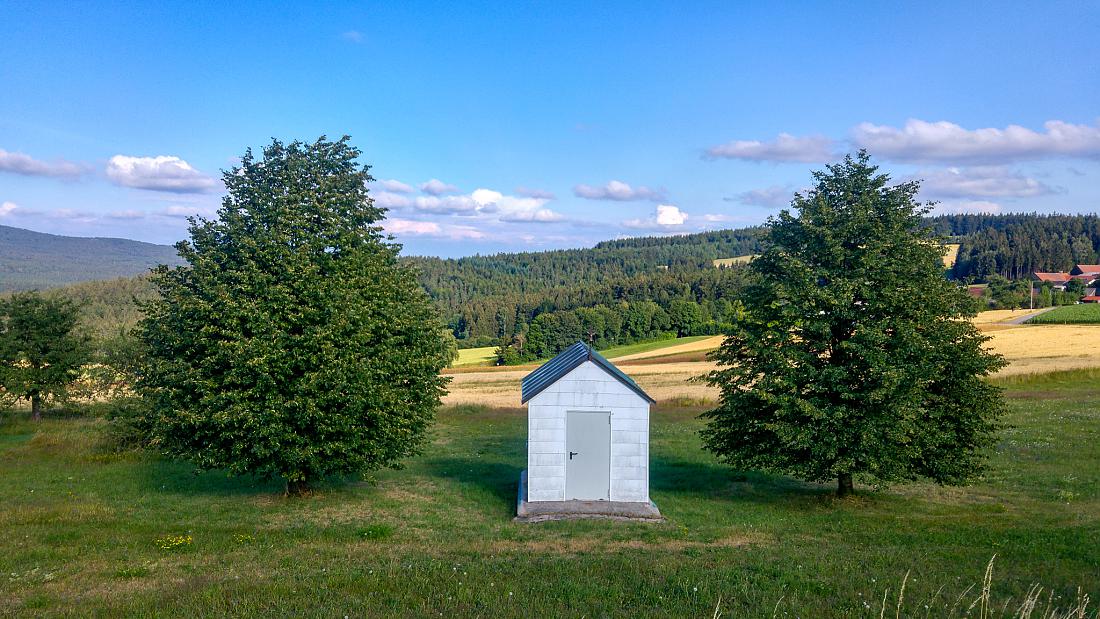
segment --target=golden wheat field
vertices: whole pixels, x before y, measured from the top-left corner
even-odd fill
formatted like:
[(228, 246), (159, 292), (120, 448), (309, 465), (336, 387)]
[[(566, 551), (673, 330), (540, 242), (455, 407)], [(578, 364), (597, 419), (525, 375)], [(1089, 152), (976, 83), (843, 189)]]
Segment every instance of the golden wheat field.
[[(1100, 325), (1010, 325), (1002, 322), (1027, 315), (1027, 311), (1005, 311), (982, 312), (974, 322), (991, 337), (988, 345), (990, 349), (1005, 356), (1010, 364), (998, 374), (1004, 376), (1041, 373), (1100, 366)], [(690, 401), (713, 401), (717, 395), (717, 390), (691, 379), (714, 369), (715, 365), (707, 361), (682, 361), (677, 358), (686, 353), (695, 353), (716, 348), (722, 337), (718, 336), (679, 346), (669, 347), (656, 351), (616, 358), (615, 362), (659, 402)], [(520, 405), (520, 381), (533, 367), (511, 370), (488, 368), (483, 371), (466, 371), (453, 374), (448, 395), (443, 399), (446, 404), (483, 404), (491, 406), (515, 407)], [(659, 358), (668, 356), (669, 361), (663, 364)]]
[(1028, 317), (1044, 310), (1030, 310), (1016, 309), (1014, 310), (990, 310), (979, 313), (972, 321), (978, 326), (997, 323)]

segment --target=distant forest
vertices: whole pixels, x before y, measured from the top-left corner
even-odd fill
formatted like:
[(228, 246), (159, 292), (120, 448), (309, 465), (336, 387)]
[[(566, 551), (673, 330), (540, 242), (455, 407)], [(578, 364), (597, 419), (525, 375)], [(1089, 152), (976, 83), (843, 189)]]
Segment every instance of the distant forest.
[(18, 290), (44, 289), (77, 282), (139, 275), (159, 263), (176, 264), (180, 262), (174, 247), (116, 238), (95, 238), (73, 237), (41, 233), (14, 227), (0, 225), (0, 292)]
[[(504, 352), (519, 360), (543, 357), (578, 339), (594, 338), (598, 347), (666, 336), (717, 333), (740, 313), (738, 297), (746, 272), (742, 266), (715, 268), (713, 260), (760, 253), (765, 248), (763, 226), (678, 236), (648, 237), (606, 241), (586, 249), (512, 253), (449, 259), (410, 257), (404, 259), (419, 270), (421, 281), (462, 347), (506, 344)], [(957, 262), (947, 275), (961, 282), (985, 282), (1002, 278), (1025, 279), (1034, 271), (1068, 271), (1075, 263), (1100, 263), (1100, 219), (1096, 215), (953, 215), (928, 218), (927, 224), (947, 241), (961, 244)], [(123, 275), (143, 273), (151, 263), (174, 257), (172, 248), (106, 239), (69, 239), (0, 227), (0, 290), (22, 289), (45, 276), (57, 284), (124, 269)], [(139, 315), (132, 301), (154, 293), (141, 276), (71, 285), (53, 292), (86, 302), (86, 326), (97, 335), (104, 338), (131, 327)]]
[(933, 218), (930, 223), (942, 234), (954, 237), (961, 245), (956, 264), (950, 274), (955, 279), (971, 282), (983, 282), (995, 275), (1009, 279), (1026, 279), (1035, 271), (1068, 271), (1076, 264), (1095, 264), (1100, 246), (1100, 219), (1095, 215), (1056, 215), (1010, 214), (1006, 215), (956, 215)]
[[(698, 304), (699, 316), (687, 331), (670, 323), (668, 329), (681, 335), (711, 333), (736, 314), (736, 300), (744, 273), (742, 267), (714, 268), (715, 259), (759, 253), (765, 244), (763, 226), (668, 237), (646, 237), (607, 241), (588, 249), (478, 256), (456, 259), (410, 258), (421, 271), (425, 287), (444, 312), (461, 346), (478, 346), (513, 341), (516, 335), (528, 334), (530, 324), (543, 314), (555, 314), (555, 325), (535, 329), (535, 339), (524, 346), (537, 356), (541, 332), (552, 331), (554, 341), (587, 336), (601, 337), (600, 326), (576, 313), (581, 308), (601, 307), (621, 316), (629, 311), (616, 305), (653, 300), (666, 315), (675, 300)], [(947, 241), (961, 244), (957, 262), (947, 275), (962, 282), (984, 282), (993, 276), (1024, 280), (1034, 271), (1069, 270), (1076, 263), (1096, 263), (1100, 244), (1100, 218), (1094, 215), (946, 215), (927, 218), (928, 227)], [(609, 345), (626, 343), (640, 337), (627, 330), (615, 335), (615, 328), (606, 328), (603, 337)]]
[[(420, 271), (424, 287), (441, 308), (461, 346), (495, 345), (527, 332), (529, 324), (542, 314), (554, 314), (564, 324), (577, 326), (569, 330), (554, 329), (556, 343), (537, 348), (541, 352), (554, 349), (559, 342), (590, 334), (602, 344), (619, 344), (651, 337), (657, 332), (681, 331), (670, 326), (654, 327), (669, 322), (668, 309), (673, 301), (687, 301), (698, 305), (700, 316), (686, 334), (714, 332), (728, 319), (743, 276), (740, 268), (714, 268), (715, 259), (758, 253), (762, 249), (763, 227), (755, 227), (678, 236), (632, 238), (598, 243), (594, 248), (477, 256), (454, 259), (409, 258)], [(628, 303), (655, 302), (658, 311), (648, 327), (633, 331), (618, 329), (603, 319), (582, 320), (575, 312), (583, 308), (600, 308), (599, 315), (625, 316)]]

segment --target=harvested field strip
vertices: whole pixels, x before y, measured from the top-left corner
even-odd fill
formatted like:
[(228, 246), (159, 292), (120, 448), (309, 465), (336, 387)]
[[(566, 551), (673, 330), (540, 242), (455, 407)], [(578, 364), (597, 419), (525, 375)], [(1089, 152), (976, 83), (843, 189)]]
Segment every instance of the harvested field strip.
[(720, 335), (701, 338), (684, 338), (692, 341), (637, 353), (617, 356), (607, 356), (616, 363), (638, 359), (676, 355), (684, 353), (701, 352), (717, 349), (724, 338)]
[[(1013, 376), (1096, 367), (1100, 367), (1100, 346), (1090, 345), (1100, 338), (1100, 325), (1049, 325), (1029, 326), (989, 325), (983, 328), (992, 338), (987, 346), (992, 350), (1006, 356), (1010, 364), (998, 376)], [(704, 353), (696, 352), (657, 358), (616, 360), (652, 396), (662, 402), (682, 398), (711, 401), (717, 398), (717, 392), (708, 386), (690, 380), (716, 367), (700, 357)], [(460, 368), (447, 371), (453, 378), (445, 402), (449, 404), (483, 404), (493, 406), (517, 406), (519, 398), (519, 384), (523, 377), (537, 365), (489, 368)], [(693, 344), (700, 347), (708, 339)]]
[(991, 310), (978, 313), (973, 320), (976, 325), (980, 325), (996, 323), (1017, 319), (1030, 315), (1035, 314), (1043, 310), (1032, 310), (1017, 309), (1013, 310)]

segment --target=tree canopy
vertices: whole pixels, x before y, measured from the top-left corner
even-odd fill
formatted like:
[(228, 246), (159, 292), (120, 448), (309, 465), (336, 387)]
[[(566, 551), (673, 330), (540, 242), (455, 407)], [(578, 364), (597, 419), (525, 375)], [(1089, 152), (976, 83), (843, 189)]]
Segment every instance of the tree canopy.
[(190, 240), (176, 244), (185, 265), (157, 268), (152, 277), (160, 297), (148, 302), (138, 330), (149, 358), (138, 385), (152, 408), (154, 443), (167, 453), (192, 460), (201, 467), (286, 479), (289, 492), (302, 492), (322, 476), (357, 474), (392, 465), (421, 448), (446, 384), (438, 372), (450, 361), (454, 347), (414, 271), (397, 260), (400, 247), (379, 226), (385, 211), (374, 204), (368, 193), (369, 168), (355, 162), (361, 153), (344, 138), (333, 142), (322, 138), (313, 143), (273, 141), (258, 158), (249, 150), (223, 177), (228, 192), (215, 220), (191, 219)]
[(814, 174), (814, 186), (791, 201), (797, 214), (785, 210), (768, 222), (768, 249), (749, 266), (749, 282), (742, 295), (745, 311), (713, 358), (720, 366), (705, 379), (722, 390), (718, 407), (704, 414), (707, 424), (702, 433), (706, 448), (734, 467), (776, 472), (816, 481), (837, 480), (839, 494), (850, 493), (854, 474), (879, 484), (922, 477), (945, 483), (959, 482), (981, 469), (985, 448), (991, 444), (1002, 408), (999, 390), (982, 379), (1005, 362), (982, 348), (985, 338), (967, 319), (975, 311), (964, 290), (944, 277), (942, 245), (921, 219), (930, 207), (916, 202), (917, 182), (890, 185), (864, 151)]
[(43, 403), (66, 395), (70, 386), (79, 378), (81, 369), (91, 356), (89, 337), (77, 329), (79, 307), (74, 301), (44, 297), (36, 292), (24, 292), (0, 300), (0, 385), (8, 396), (31, 401), (33, 419), (40, 419)]

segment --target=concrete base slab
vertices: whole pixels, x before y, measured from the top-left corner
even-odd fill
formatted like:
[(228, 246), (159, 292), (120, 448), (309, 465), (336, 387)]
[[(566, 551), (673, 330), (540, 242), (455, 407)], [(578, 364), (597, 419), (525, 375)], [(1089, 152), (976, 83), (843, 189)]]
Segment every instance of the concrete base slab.
[(537, 522), (570, 519), (604, 519), (649, 522), (660, 522), (664, 520), (655, 504), (651, 501), (647, 503), (637, 502), (591, 501), (580, 500), (558, 501), (527, 501), (527, 470), (521, 473), (517, 499), (516, 522)]

